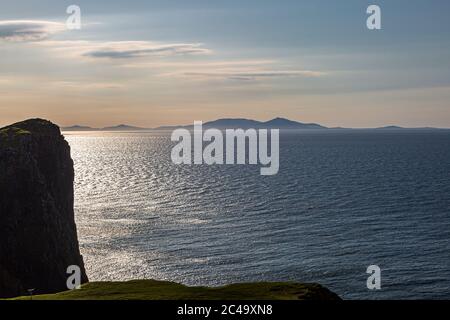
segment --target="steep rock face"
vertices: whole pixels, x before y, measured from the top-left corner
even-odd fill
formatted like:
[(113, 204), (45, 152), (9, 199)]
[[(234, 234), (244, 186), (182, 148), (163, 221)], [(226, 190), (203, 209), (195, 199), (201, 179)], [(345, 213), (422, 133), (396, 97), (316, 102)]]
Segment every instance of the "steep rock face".
[(80, 254), (74, 218), (73, 203), (74, 198), (73, 187), (74, 173), (73, 162), (70, 156), (70, 147), (61, 134), (59, 128), (50, 122), (39, 119), (32, 119), (0, 129), (0, 297), (11, 297), (26, 294), (27, 289), (35, 289), (35, 293), (51, 293), (66, 290), (67, 270), (68, 265), (78, 265), (82, 271), (81, 279), (83, 283), (88, 281), (85, 271), (83, 260)]

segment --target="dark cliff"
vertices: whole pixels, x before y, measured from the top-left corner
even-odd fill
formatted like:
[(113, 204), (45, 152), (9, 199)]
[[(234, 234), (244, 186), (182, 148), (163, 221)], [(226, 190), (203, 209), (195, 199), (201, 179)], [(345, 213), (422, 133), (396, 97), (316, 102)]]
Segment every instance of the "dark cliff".
[(60, 132), (59, 127), (47, 121), (39, 119), (32, 119), (0, 129), (0, 297), (11, 297), (26, 294), (27, 289), (35, 289), (35, 293), (51, 293), (66, 290), (67, 266), (78, 265), (82, 270), (81, 283), (87, 282), (83, 260), (79, 250), (73, 207), (74, 194), (73, 189), (74, 171), (69, 146)]

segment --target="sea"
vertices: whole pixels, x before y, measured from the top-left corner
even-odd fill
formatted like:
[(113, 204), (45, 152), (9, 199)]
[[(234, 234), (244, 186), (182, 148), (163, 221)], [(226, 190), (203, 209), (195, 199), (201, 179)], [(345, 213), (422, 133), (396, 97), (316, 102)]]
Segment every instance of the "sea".
[[(63, 132), (70, 145), (75, 168), (75, 211), (79, 241), (90, 281), (124, 281), (134, 279), (155, 279), (173, 281), (192, 286), (219, 286), (239, 282), (269, 281), (319, 282), (345, 299), (450, 299), (450, 131), (404, 130), (306, 130), (294, 132), (283, 132), (280, 137), (280, 169), (277, 175), (261, 176), (259, 165), (178, 165), (172, 164), (170, 132), (160, 131), (138, 132)], [(376, 265), (381, 269), (379, 290), (368, 290), (368, 267)]]

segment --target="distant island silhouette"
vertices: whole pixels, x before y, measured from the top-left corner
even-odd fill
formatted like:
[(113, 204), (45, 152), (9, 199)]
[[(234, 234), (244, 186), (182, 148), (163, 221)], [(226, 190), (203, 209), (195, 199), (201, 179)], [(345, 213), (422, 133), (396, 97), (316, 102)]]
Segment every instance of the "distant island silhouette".
[[(242, 118), (225, 118), (203, 123), (203, 127), (207, 128), (228, 129), (248, 129), (252, 128), (257, 129), (264, 129), (301, 130), (369, 130), (384, 130), (388, 131), (405, 130), (446, 130), (444, 129), (429, 127), (407, 128), (393, 125), (374, 128), (360, 128), (328, 127), (315, 123), (305, 123), (278, 117), (268, 121), (260, 121)], [(184, 125), (162, 126), (154, 128), (146, 128), (123, 124), (114, 126), (110, 126), (102, 128), (97, 128), (80, 125), (75, 125), (67, 127), (62, 127), (62, 131), (137, 131), (160, 130), (174, 130), (180, 128), (192, 129), (194, 125)]]

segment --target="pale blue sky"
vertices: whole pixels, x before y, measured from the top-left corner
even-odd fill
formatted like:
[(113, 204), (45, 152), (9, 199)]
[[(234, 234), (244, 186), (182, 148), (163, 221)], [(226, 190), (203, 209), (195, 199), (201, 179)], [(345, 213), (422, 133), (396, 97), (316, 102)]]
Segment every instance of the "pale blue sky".
[[(450, 127), (450, 18), (450, 2), (442, 0), (420, 1), (416, 0), (376, 1), (355, 0), (339, 1), (266, 1), (262, 0), (156, 1), (49, 1), (19, 1), (2, 4), (0, 16), (0, 124), (34, 116), (46, 117), (63, 125), (78, 123), (98, 126), (124, 122), (146, 126), (186, 123), (223, 117), (245, 117), (263, 120), (279, 116), (331, 126), (361, 127), (387, 125)], [(82, 31), (60, 30), (50, 22), (63, 24), (67, 16), (64, 9), (71, 4), (80, 5), (82, 12)], [(372, 3), (382, 8), (382, 31), (369, 31), (366, 27), (366, 8)], [(32, 27), (43, 34), (39, 41), (19, 38)], [(18, 36), (11, 41), (11, 32)]]

